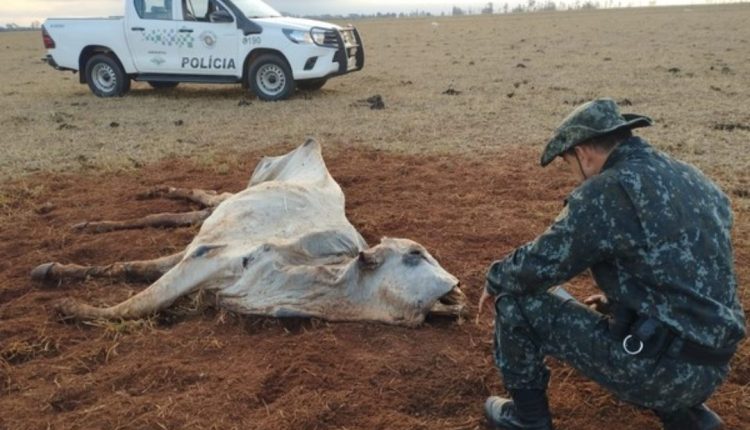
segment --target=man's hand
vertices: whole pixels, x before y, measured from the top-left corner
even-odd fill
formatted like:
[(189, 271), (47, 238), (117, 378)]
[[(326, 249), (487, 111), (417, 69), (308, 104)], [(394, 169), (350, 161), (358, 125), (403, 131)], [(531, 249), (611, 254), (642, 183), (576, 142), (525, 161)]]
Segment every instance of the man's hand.
[(491, 316), (495, 311), (495, 296), (488, 292), (486, 286), (483, 290), (482, 295), (479, 301), (477, 314), (475, 323), (478, 325), (480, 321), (480, 317), (485, 307), (486, 307), (490, 310)]
[(583, 302), (593, 310), (604, 314), (608, 314), (610, 309), (609, 302), (606, 296), (602, 294), (596, 294), (584, 299)]

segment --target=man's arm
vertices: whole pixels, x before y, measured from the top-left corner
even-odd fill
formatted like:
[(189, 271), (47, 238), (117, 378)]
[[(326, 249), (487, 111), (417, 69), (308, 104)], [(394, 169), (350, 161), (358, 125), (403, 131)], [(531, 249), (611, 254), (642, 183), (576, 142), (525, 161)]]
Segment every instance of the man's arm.
[(495, 296), (502, 291), (514, 294), (529, 294), (545, 290), (568, 280), (600, 261), (610, 258), (623, 236), (617, 233), (621, 223), (617, 219), (626, 216), (632, 216), (632, 205), (613, 177), (602, 180), (588, 183), (573, 192), (568, 200), (568, 204), (555, 221), (545, 232), (534, 240), (518, 248), (502, 260), (494, 262), (490, 267), (487, 276), (487, 292)]

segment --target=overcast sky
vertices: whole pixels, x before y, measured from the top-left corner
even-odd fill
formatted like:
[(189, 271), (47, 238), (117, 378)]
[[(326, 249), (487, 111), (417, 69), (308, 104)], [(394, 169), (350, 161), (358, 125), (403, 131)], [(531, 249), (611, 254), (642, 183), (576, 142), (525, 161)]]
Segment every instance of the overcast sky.
[[(454, 5), (464, 8), (473, 8), (478, 10), (488, 1), (476, 0), (442, 0), (424, 1), (402, 0), (265, 0), (278, 10), (297, 15), (316, 14), (338, 14), (388, 12), (407, 12), (419, 9), (438, 14), (442, 11), (449, 12)], [(0, 25), (11, 23), (27, 26), (34, 20), (42, 21), (47, 17), (96, 16), (123, 15), (123, 0), (0, 0)], [(658, 4), (680, 4), (703, 3), (703, 0), (658, 0)], [(496, 9), (507, 1), (512, 6), (520, 2), (526, 4), (526, 0), (494, 0)], [(620, 0), (623, 5), (630, 3), (635, 6), (648, 4), (648, 0)]]

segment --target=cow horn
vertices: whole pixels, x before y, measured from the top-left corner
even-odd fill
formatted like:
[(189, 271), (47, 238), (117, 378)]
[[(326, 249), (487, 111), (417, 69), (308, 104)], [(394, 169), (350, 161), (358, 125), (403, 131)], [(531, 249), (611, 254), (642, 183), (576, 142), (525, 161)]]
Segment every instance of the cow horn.
[(358, 258), (360, 266), (365, 269), (371, 270), (377, 268), (382, 262), (382, 258), (378, 255), (377, 251), (371, 249), (369, 250), (361, 251)]

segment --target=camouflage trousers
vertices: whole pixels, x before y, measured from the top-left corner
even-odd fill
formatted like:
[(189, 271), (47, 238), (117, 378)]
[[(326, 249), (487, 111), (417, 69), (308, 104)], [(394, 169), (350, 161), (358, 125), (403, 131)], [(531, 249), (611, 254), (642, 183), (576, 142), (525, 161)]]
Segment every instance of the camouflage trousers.
[(703, 403), (722, 382), (728, 371), (728, 366), (717, 367), (694, 365), (666, 357), (646, 358), (629, 355), (623, 350), (621, 339), (615, 339), (609, 332), (609, 318), (572, 299), (546, 292), (541, 294), (519, 296), (501, 293), (496, 300), (497, 319), (495, 329), (495, 362), (501, 373), (506, 389), (546, 389), (551, 374), (544, 362), (545, 356), (552, 356), (570, 365), (611, 392), (624, 401), (658, 411), (669, 412)]

